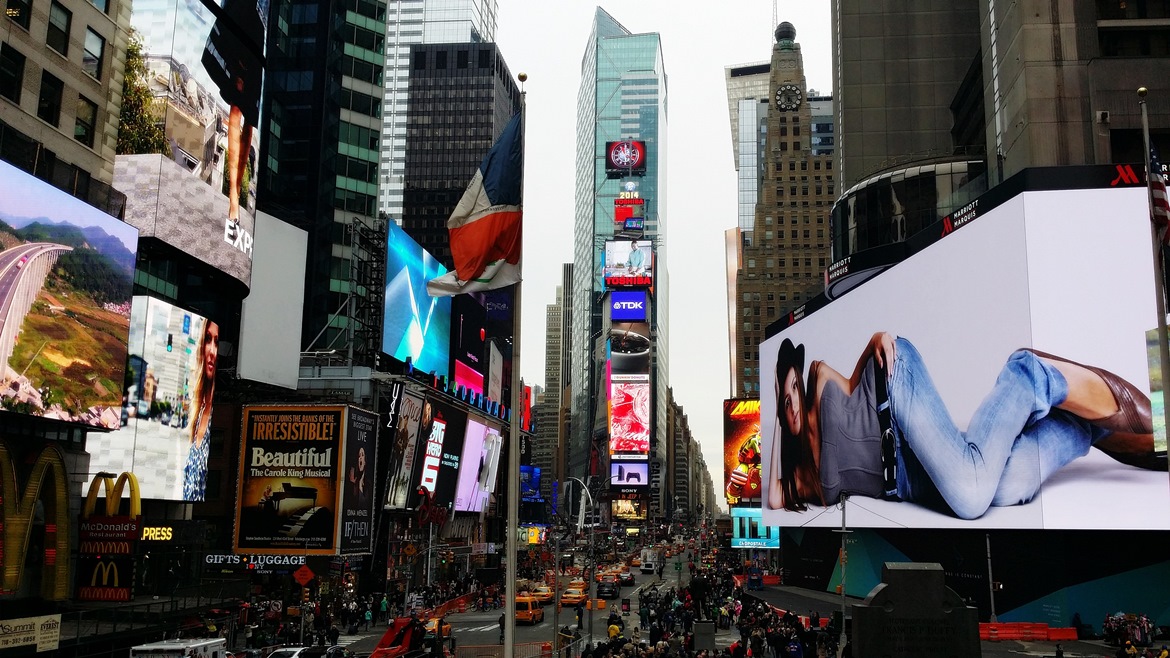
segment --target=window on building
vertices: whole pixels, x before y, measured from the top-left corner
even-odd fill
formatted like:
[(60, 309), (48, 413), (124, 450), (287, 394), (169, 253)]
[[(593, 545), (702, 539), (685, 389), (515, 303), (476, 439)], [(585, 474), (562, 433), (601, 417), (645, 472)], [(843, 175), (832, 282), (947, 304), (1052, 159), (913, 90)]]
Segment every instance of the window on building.
[(46, 40), (47, 44), (62, 55), (67, 55), (72, 13), (61, 4), (55, 1), (50, 5), (49, 20)]
[(21, 97), (25, 63), (25, 56), (7, 43), (2, 43), (0, 47), (0, 96), (7, 98), (13, 102), (19, 104)]
[(79, 95), (76, 107), (74, 138), (78, 141), (87, 146), (93, 148), (97, 116), (97, 105), (83, 96)]
[(755, 259), (748, 259), (748, 269), (752, 269), (756, 267), (756, 263)]
[(780, 142), (780, 149), (783, 153), (784, 152), (788, 151), (788, 142)]
[(436, 54), (436, 69), (443, 70), (447, 68), (447, 51), (438, 51)]
[(743, 301), (748, 302), (752, 301), (751, 300), (751, 293), (747, 292), (743, 292)]
[(756, 292), (757, 293), (753, 293), (753, 301), (759, 302), (761, 298), (760, 293)]
[(6, 13), (11, 20), (26, 29), (29, 29), (31, 14), (31, 0), (8, 0), (6, 7)]
[(780, 130), (780, 136), (788, 136), (788, 128), (785, 126), (781, 126), (779, 130)]
[(793, 136), (799, 136), (801, 133), (800, 126), (798, 125), (794, 125), (793, 128)]
[(457, 52), (457, 68), (462, 69), (468, 68), (469, 64), (469, 52), (465, 50), (461, 50)]
[(413, 61), (412, 68), (415, 70), (425, 70), (426, 66), (426, 51), (416, 51), (413, 55)]
[(59, 126), (62, 97), (64, 86), (61, 80), (44, 70), (42, 74), (39, 94), (37, 116), (55, 127)]
[(489, 68), (491, 64), (491, 50), (481, 50), (477, 52), (478, 62), (478, 68)]
[(91, 29), (87, 28), (84, 46), (84, 52), (82, 60), (82, 67), (85, 72), (100, 81), (104, 57), (105, 39)]

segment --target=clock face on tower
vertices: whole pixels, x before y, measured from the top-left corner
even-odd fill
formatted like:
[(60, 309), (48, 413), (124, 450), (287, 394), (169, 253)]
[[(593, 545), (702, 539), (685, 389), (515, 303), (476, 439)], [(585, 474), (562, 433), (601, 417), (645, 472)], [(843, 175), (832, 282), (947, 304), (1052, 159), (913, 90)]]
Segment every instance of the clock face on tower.
[(792, 111), (798, 109), (802, 101), (802, 94), (801, 90), (798, 86), (791, 84), (784, 84), (777, 89), (776, 96), (776, 104), (778, 109), (785, 111)]

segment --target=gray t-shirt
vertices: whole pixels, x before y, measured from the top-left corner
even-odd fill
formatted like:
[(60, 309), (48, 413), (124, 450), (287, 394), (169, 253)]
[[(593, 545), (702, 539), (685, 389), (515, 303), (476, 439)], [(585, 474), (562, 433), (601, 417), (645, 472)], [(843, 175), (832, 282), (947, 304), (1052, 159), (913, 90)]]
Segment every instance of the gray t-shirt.
[(846, 396), (840, 387), (832, 381), (827, 381), (822, 391), (819, 410), (819, 421), (821, 444), (819, 471), (825, 499), (828, 504), (836, 504), (842, 492), (878, 498), (884, 493), (884, 478), (881, 455), (881, 432), (876, 409), (874, 362), (871, 358), (865, 365), (860, 382), (851, 395)]

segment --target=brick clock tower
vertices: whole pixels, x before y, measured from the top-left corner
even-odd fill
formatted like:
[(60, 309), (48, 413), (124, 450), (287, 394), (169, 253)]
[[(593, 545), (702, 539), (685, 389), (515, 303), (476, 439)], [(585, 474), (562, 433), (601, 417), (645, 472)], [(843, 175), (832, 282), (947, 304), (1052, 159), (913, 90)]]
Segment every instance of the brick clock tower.
[(807, 89), (800, 47), (795, 41), (796, 29), (785, 21), (776, 28), (771, 58), (768, 99), (760, 99), (759, 128), (765, 139), (758, 160), (758, 190), (753, 229), (743, 233), (741, 258), (736, 280), (737, 363), (735, 369), (736, 396), (760, 397), (759, 345), (764, 339), (764, 327), (823, 291), (823, 274), (829, 263), (829, 218), (835, 191), (833, 172), (832, 98), (818, 96)]

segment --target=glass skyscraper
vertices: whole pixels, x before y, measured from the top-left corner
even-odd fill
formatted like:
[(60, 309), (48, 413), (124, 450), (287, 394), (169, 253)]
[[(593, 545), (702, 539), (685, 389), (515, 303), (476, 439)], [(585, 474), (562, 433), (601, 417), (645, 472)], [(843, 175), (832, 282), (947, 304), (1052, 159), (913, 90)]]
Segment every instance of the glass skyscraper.
[(387, 4), (384, 93), (380, 151), (378, 212), (401, 224), (405, 181), (407, 118), (409, 99), (409, 77), (411, 65), (411, 46), (419, 44), (482, 43), (494, 41), (497, 10), (497, 0), (389, 0)]
[[(615, 235), (614, 203), (625, 180), (634, 181), (644, 203), (645, 239), (653, 241), (656, 251), (651, 327), (652, 341), (651, 388), (654, 398), (651, 459), (665, 457), (668, 401), (667, 356), (667, 297), (668, 293), (665, 188), (667, 86), (659, 34), (655, 33), (634, 34), (598, 7), (582, 64), (577, 111), (577, 145), (575, 171), (574, 261), (572, 339), (572, 429), (566, 453), (569, 475), (588, 475), (606, 461), (591, 459), (592, 447), (604, 445), (602, 438), (608, 434), (605, 420), (604, 355), (601, 266), (605, 241)], [(605, 143), (629, 138), (646, 142), (646, 176), (614, 180), (606, 177)], [(654, 516), (657, 505), (651, 500), (650, 512)]]

